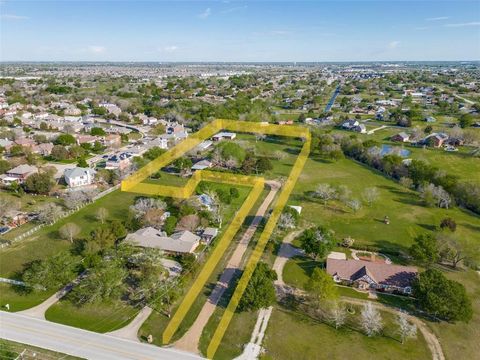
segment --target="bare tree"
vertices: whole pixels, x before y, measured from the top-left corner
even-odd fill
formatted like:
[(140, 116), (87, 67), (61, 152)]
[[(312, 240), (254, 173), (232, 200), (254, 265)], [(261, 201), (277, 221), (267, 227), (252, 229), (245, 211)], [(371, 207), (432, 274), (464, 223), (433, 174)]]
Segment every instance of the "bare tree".
[(407, 315), (405, 313), (401, 313), (397, 318), (398, 332), (400, 336), (401, 340), (401, 343), (404, 344), (405, 340), (409, 338), (415, 338), (417, 334), (417, 326), (414, 324), (409, 323)]
[(368, 337), (378, 334), (381, 331), (383, 326), (380, 312), (372, 305), (372, 302), (368, 301), (364, 306), (361, 313), (361, 325)]
[(346, 321), (347, 313), (345, 306), (337, 301), (330, 308), (328, 313), (328, 317), (330, 321), (334, 324), (336, 330), (344, 325)]
[(67, 193), (64, 197), (64, 201), (65, 205), (68, 209), (75, 209), (82, 205), (86, 200), (85, 195), (80, 191), (72, 191)]
[(367, 202), (368, 206), (370, 206), (378, 199), (380, 194), (379, 193), (378, 188), (374, 187), (367, 187), (369, 188), (365, 188), (362, 195), (364, 200)]
[(48, 203), (39, 210), (39, 221), (43, 223), (52, 223), (62, 216), (63, 212), (60, 206), (57, 205), (53, 203)]
[(96, 216), (97, 220), (99, 220), (103, 225), (109, 213), (107, 209), (102, 207), (100, 207), (96, 212)]
[(288, 213), (282, 213), (279, 219), (278, 224), (278, 225), (280, 229), (294, 229), (296, 225), (295, 219), (292, 214)]
[(317, 197), (323, 201), (325, 207), (327, 203), (327, 202), (331, 200), (336, 198), (337, 194), (337, 193), (336, 189), (331, 186), (331, 185), (327, 183), (323, 183), (318, 185), (315, 191), (315, 197)]
[(413, 180), (408, 177), (401, 177), (399, 181), (400, 184), (405, 187), (409, 189), (411, 189), (413, 186)]
[(134, 205), (130, 206), (130, 210), (134, 212), (136, 218), (142, 218), (149, 210), (154, 209), (165, 210), (167, 206), (165, 202), (161, 200), (157, 199), (149, 198), (141, 198), (136, 201)]
[(59, 231), (60, 236), (64, 239), (68, 239), (72, 244), (74, 239), (80, 232), (80, 228), (74, 223), (67, 223), (60, 228)]
[(279, 150), (278, 150), (273, 153), (273, 157), (277, 160), (281, 160), (285, 159), (286, 155), (283, 151)]
[(338, 196), (339, 200), (345, 204), (350, 200), (352, 195), (352, 191), (345, 185), (340, 185), (338, 188)]
[(346, 204), (355, 214), (358, 210), (360, 210), (362, 206), (361, 202), (357, 199), (354, 199), (347, 201)]

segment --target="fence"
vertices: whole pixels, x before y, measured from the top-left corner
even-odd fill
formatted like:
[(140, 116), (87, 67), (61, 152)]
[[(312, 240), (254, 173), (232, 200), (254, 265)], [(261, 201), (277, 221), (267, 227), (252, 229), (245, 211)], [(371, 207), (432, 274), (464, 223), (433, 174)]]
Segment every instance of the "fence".
[(42, 223), (27, 231), (17, 236), (8, 242), (0, 244), (0, 249), (9, 246), (14, 243), (26, 238), (30, 236), (45, 226), (49, 225), (53, 225), (60, 220), (69, 216), (78, 211), (86, 206), (111, 193), (116, 190), (120, 189), (120, 184), (112, 187), (100, 193), (93, 197), (91, 202), (87, 202), (80, 205), (73, 209), (68, 210), (64, 212), (57, 218), (49, 224)]

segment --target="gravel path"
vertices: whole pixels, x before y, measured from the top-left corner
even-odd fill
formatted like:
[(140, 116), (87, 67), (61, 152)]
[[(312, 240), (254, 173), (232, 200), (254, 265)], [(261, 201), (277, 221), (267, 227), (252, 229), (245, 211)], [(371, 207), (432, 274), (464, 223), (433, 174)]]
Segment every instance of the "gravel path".
[(230, 259), (225, 269), (215, 287), (201, 310), (194, 323), (184, 335), (181, 339), (174, 343), (175, 348), (194, 353), (199, 355), (198, 345), (203, 330), (209, 319), (214, 312), (217, 305), (237, 270), (241, 268), (243, 256), (248, 248), (248, 245), (270, 204), (273, 200), (280, 186), (277, 182), (267, 182), (271, 189), (269, 193), (258, 209), (254, 218), (242, 237)]

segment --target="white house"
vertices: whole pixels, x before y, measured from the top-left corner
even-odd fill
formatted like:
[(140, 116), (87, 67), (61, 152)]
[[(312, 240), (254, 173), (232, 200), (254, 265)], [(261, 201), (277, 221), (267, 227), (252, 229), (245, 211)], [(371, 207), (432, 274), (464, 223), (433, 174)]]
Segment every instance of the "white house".
[(64, 172), (64, 177), (65, 181), (69, 187), (73, 188), (74, 187), (83, 186), (92, 184), (94, 180), (95, 170), (89, 168), (85, 168), (75, 167), (77, 168), (67, 169)]

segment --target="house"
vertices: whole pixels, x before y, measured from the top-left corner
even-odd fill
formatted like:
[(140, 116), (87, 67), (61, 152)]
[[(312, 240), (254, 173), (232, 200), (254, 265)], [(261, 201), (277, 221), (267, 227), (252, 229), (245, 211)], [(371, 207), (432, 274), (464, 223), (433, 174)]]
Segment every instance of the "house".
[(410, 294), (412, 281), (417, 276), (418, 272), (415, 267), (395, 265), (383, 263), (360, 260), (344, 260), (331, 258), (327, 258), (327, 273), (331, 275), (336, 283), (344, 283), (355, 286), (363, 290), (371, 289), (390, 292), (396, 291), (406, 294)]
[(165, 232), (160, 231), (152, 227), (146, 227), (136, 231), (135, 233), (128, 234), (125, 240), (127, 243), (144, 248), (156, 248), (172, 254), (178, 254), (193, 253), (200, 243), (200, 237), (187, 230), (177, 232), (168, 237)]
[(347, 120), (346, 120), (340, 124), (340, 127), (347, 130), (351, 130), (357, 126), (359, 126), (360, 125), (358, 121), (353, 119), (349, 119)]
[(23, 183), (28, 177), (38, 172), (38, 168), (34, 166), (24, 164), (16, 167), (12, 169), (7, 171), (6, 174), (1, 175), (0, 177), (5, 184), (10, 184), (13, 182)]
[(409, 139), (409, 135), (404, 132), (401, 132), (397, 134), (392, 136), (391, 139), (392, 141), (401, 142), (408, 142), (410, 138)]
[(236, 138), (236, 133), (228, 132), (220, 132), (212, 137), (212, 140), (215, 141), (219, 141), (225, 139), (232, 140)]
[(366, 127), (364, 124), (360, 124), (356, 126), (351, 129), (356, 132), (362, 133), (366, 133), (367, 132)]
[(103, 142), (104, 144), (104, 146), (111, 147), (120, 147), (121, 145), (121, 136), (117, 134), (110, 134), (105, 137)]
[(39, 154), (43, 156), (49, 156), (54, 146), (52, 143), (41, 143), (36, 145), (35, 145), (32, 150), (35, 153)]
[(21, 138), (16, 140), (15, 139), (15, 144), (18, 145), (19, 145), (26, 149), (31, 149), (35, 146), (36, 142), (32, 139), (26, 138)]
[(204, 243), (209, 244), (218, 234), (218, 228), (208, 227), (202, 231), (201, 235), (201, 239)]
[(449, 138), (447, 134), (443, 133), (433, 133), (428, 136), (422, 140), (422, 144), (429, 145), (427, 146), (438, 147), (436, 148), (443, 146), (444, 144), (448, 139)]
[(211, 162), (208, 160), (204, 159), (204, 160), (199, 161), (192, 165), (191, 170), (195, 171), (196, 170), (202, 170), (207, 169), (211, 167), (212, 167), (212, 162)]
[(10, 140), (6, 138), (4, 139), (0, 139), (0, 147), (4, 148), (7, 151), (7, 153), (14, 144), (13, 141)]
[(119, 153), (111, 155), (108, 159), (107, 159), (105, 168), (108, 169), (116, 169), (123, 170), (129, 167), (131, 163), (132, 153), (128, 152), (122, 152), (124, 153)]
[(77, 168), (66, 169), (64, 172), (64, 177), (65, 181), (69, 187), (74, 188), (74, 187), (90, 185), (94, 182), (95, 170), (89, 168), (85, 168), (75, 167)]
[(94, 143), (99, 139), (95, 136), (90, 135), (86, 134), (88, 135), (77, 135), (76, 140), (78, 145), (85, 144), (89, 144), (94, 145)]
[(202, 152), (206, 150), (213, 144), (212, 141), (206, 140), (208, 141), (204, 141), (197, 146), (196, 149), (197, 151)]

